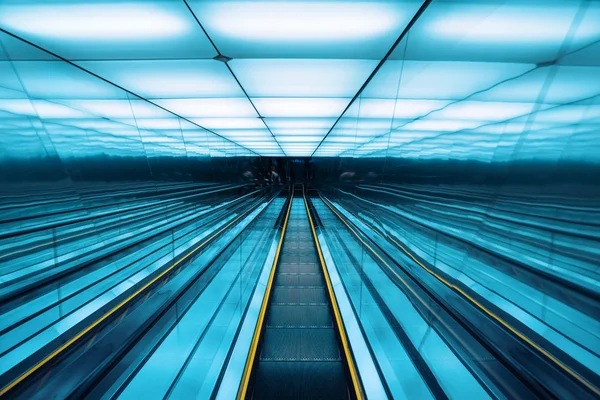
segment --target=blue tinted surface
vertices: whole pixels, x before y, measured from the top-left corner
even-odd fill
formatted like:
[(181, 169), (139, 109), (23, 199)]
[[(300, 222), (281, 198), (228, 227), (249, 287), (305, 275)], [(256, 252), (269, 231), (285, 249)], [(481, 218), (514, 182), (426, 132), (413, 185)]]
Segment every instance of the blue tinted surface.
[[(360, 234), (354, 235), (319, 197), (314, 197), (315, 219), (359, 371), (369, 397), (430, 398), (540, 397), (583, 398), (600, 394), (599, 251), (600, 97), (600, 2), (593, 0), (348, 0), (334, 1), (292, 0), (91, 0), (0, 0), (0, 391), (14, 379), (171, 265), (175, 260), (222, 229), (291, 178), (308, 180)], [(283, 201), (278, 198), (258, 223), (235, 239), (235, 251), (216, 258), (243, 224), (206, 250), (155, 297), (144, 298), (134, 317), (106, 319), (113, 336), (101, 335), (70, 351), (60, 369), (42, 368), (16, 387), (15, 397), (91, 397), (120, 393), (125, 397), (210, 397), (222, 377), (230, 386), (220, 396), (235, 397), (245, 363), (273, 251), (272, 228)], [(156, 322), (161, 306), (188, 283), (193, 287)], [(117, 347), (126, 339), (137, 345), (122, 359)], [(286, 159), (312, 157), (306, 171)], [(100, 369), (87, 387), (77, 387)], [(102, 370), (100, 358), (114, 364)], [(492, 311), (483, 311), (469, 296)]]
[[(600, 6), (590, 1), (495, 1), (481, 2), (460, 0), (434, 1), (426, 7), (400, 43), (394, 43), (423, 4), (416, 0), (396, 1), (379, 0), (330, 2), (294, 1), (188, 1), (160, 0), (123, 3), (107, 0), (86, 4), (65, 0), (48, 3), (32, 0), (1, 2), (0, 26), (15, 36), (2, 33), (0, 107), (5, 149), (12, 154), (39, 155), (48, 144), (35, 139), (36, 132), (47, 124), (58, 124), (65, 132), (52, 131), (54, 151), (70, 156), (135, 153), (178, 155), (203, 155), (196, 147), (215, 146), (219, 154), (282, 156), (323, 156), (477, 160), (484, 162), (517, 160), (597, 160), (598, 105), (600, 89), (598, 51)], [(281, 140), (268, 119), (330, 118), (321, 132), (297, 131)], [(186, 133), (225, 125), (236, 127), (237, 135), (221, 134), (243, 147), (222, 145)], [(160, 105), (136, 109), (136, 95)], [(14, 124), (23, 138), (22, 148), (14, 147)], [(90, 108), (87, 100), (121, 100)], [(258, 140), (248, 139), (258, 127), (268, 132)], [(212, 59), (219, 53), (233, 59), (226, 64)], [(172, 119), (172, 124), (154, 124), (144, 119)], [(75, 136), (88, 138), (84, 146), (73, 146)], [(84, 127), (73, 119), (99, 120)], [(45, 49), (87, 70), (60, 61)], [(212, 124), (210, 118), (225, 118), (229, 122)], [(102, 118), (118, 119), (110, 128)], [(357, 94), (351, 108), (343, 112)], [(565, 155), (559, 150), (570, 147)]]

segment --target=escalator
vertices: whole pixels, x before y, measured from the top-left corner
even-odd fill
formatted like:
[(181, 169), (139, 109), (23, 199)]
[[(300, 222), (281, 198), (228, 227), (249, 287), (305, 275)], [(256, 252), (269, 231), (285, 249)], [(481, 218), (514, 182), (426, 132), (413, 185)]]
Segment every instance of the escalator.
[(251, 382), (245, 397), (255, 399), (316, 399), (320, 398), (335, 399), (360, 398), (357, 382), (353, 387), (348, 362), (349, 355), (346, 342), (342, 341), (343, 329), (334, 311), (335, 301), (322, 268), (307, 212), (307, 205), (298, 187), (293, 196), (279, 259), (272, 277), (272, 285), (262, 329), (261, 344), (257, 352)]
[[(205, 372), (212, 364), (198, 366), (198, 359), (210, 353), (211, 363), (221, 363), (228, 352), (209, 353), (229, 346), (234, 341), (237, 325), (268, 254), (267, 250), (274, 239), (273, 222), (280, 213), (284, 200), (277, 198), (277, 193), (267, 193), (263, 196), (227, 203), (221, 208), (215, 207), (185, 226), (179, 225), (166, 236), (168, 247), (163, 253), (163, 240), (136, 247), (140, 258), (111, 256), (108, 261), (119, 263), (102, 276), (104, 266), (90, 265), (90, 273), (75, 276), (81, 281), (54, 282), (65, 303), (38, 305), (40, 301), (27, 302), (12, 310), (3, 313), (0, 346), (9, 349), (0, 354), (0, 397), (5, 395), (11, 398), (113, 398), (140, 388), (144, 395), (163, 396), (168, 393), (194, 389), (203, 384), (211, 390), (218, 377)], [(178, 332), (187, 332), (187, 353), (178, 347), (177, 355), (182, 361), (179, 365), (167, 350), (175, 342), (182, 347), (184, 338)], [(152, 369), (152, 358), (160, 359), (161, 373), (146, 382), (143, 374)], [(31, 309), (31, 316), (23, 321), (15, 319)], [(76, 283), (76, 293), (64, 293)], [(59, 308), (59, 312), (50, 314), (51, 307)], [(11, 337), (16, 344), (9, 347)], [(167, 369), (176, 372), (167, 375)]]

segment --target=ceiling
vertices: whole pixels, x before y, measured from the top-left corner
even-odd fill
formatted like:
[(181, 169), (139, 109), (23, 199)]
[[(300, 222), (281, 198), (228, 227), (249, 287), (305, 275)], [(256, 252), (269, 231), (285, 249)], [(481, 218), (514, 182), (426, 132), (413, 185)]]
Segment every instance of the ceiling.
[(65, 155), (110, 154), (207, 154), (281, 156), (352, 156), (445, 157), (495, 159), (544, 153), (550, 157), (564, 156), (565, 147), (577, 158), (599, 157), (590, 149), (600, 144), (600, 3), (593, 1), (408, 0), (338, 1), (216, 1), (186, 0), (136, 1), (0, 0), (0, 140), (6, 152), (35, 152), (49, 147)]

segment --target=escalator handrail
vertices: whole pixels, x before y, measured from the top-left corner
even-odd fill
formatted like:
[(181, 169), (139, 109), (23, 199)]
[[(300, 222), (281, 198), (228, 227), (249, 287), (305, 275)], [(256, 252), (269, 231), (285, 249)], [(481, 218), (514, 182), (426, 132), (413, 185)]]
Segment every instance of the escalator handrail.
[(242, 376), (242, 380), (237, 394), (236, 399), (241, 400), (245, 399), (247, 393), (260, 339), (268, 305), (280, 254), (284, 239), (291, 209), (294, 193), (294, 189), (292, 186), (288, 207), (284, 221), (279, 241), (273, 262), (259, 314), (248, 355)]
[[(387, 237), (393, 241), (394, 245), (414, 261), (418, 265), (441, 282), (452, 290), (456, 292), (498, 323), (511, 333), (529, 345), (553, 364), (559, 367), (559, 369), (566, 373), (584, 386), (595, 395), (600, 396), (600, 390), (590, 382), (543, 348), (486, 307), (459, 287), (450, 282), (425, 265), (420, 261), (414, 255), (392, 238)], [(387, 266), (390, 271), (396, 275), (399, 280), (404, 281), (372, 247), (362, 239), (356, 231), (345, 218), (336, 211), (336, 207), (325, 197), (319, 193), (319, 196), (323, 202), (354, 235), (360, 241), (382, 262)], [(383, 238), (388, 239), (376, 229), (372, 230)]]
[(126, 298), (74, 336), (58, 348), (53, 351), (2, 388), (0, 390), (0, 397), (3, 396), (20, 383), (39, 369), (59, 355), (85, 335), (131, 301), (136, 298), (143, 292), (189, 258), (206, 245), (241, 219), (253, 211), (255, 207), (251, 207), (239, 215), (188, 252), (164, 270)]
[(325, 280), (328, 294), (341, 341), (353, 386), (356, 400), (361, 400), (365, 398), (364, 392), (350, 348), (347, 336), (335, 295), (330, 278), (322, 252), (308, 204), (303, 185), (303, 199), (308, 217), (315, 245), (319, 257), (319, 261)]

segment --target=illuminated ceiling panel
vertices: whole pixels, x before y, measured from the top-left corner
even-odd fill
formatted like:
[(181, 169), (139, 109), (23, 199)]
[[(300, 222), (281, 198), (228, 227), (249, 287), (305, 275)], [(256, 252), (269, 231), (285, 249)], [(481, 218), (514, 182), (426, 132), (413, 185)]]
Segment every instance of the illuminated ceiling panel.
[(67, 0), (59, 0), (50, 2), (43, 0), (0, 1), (0, 26), (7, 30), (63, 57), (72, 60), (131, 59), (192, 58), (213, 58), (216, 52), (182, 1), (171, 0), (149, 1), (133, 1), (123, 2), (111, 0), (95, 0), (88, 2), (78, 2)]
[(333, 97), (352, 98), (376, 66), (378, 61), (366, 60), (324, 60), (290, 59), (241, 59), (232, 60), (229, 64), (250, 97), (308, 97), (312, 98)]
[(335, 117), (341, 114), (348, 103), (350, 99), (338, 98), (253, 98), (253, 102), (262, 116), (270, 118), (293, 117), (312, 118)]
[[(600, 132), (598, 109), (600, 105), (600, 46), (600, 3), (583, 1), (493, 0), (482, 2), (466, 0), (444, 0), (431, 3), (356, 100), (317, 150), (315, 156), (440, 158), (475, 159), (480, 161), (564, 157), (600, 161), (600, 135), (583, 146), (575, 146), (582, 140), (579, 132)], [(365, 142), (365, 126), (379, 127), (378, 132)], [(569, 142), (569, 152), (559, 151)]]
[(167, 98), (172, 99), (217, 97), (244, 97), (243, 92), (224, 63), (213, 60), (129, 60), (125, 61), (96, 61), (78, 62), (79, 65), (128, 90), (142, 97), (149, 99)]
[(391, 58), (439, 61), (474, 61), (497, 62), (536, 63), (554, 59), (569, 33), (569, 44), (573, 48), (580, 48), (596, 41), (600, 33), (600, 26), (597, 22), (600, 17), (600, 9), (597, 3), (591, 1), (580, 21), (577, 15), (583, 2), (567, 0), (554, 0), (550, 2), (541, 0), (509, 1), (469, 1), (452, 0), (433, 2), (411, 30), (410, 42), (405, 51), (403, 47), (398, 48)]
[(192, 0), (189, 3), (208, 33), (223, 53), (232, 58), (301, 58), (324, 59), (360, 59), (381, 60), (421, 5), (421, 1), (386, 0), (380, 1), (262, 1)]
[[(600, 130), (600, 2), (577, 0), (434, 0), (418, 15), (407, 36), (400, 36), (424, 2), (416, 0), (311, 1), (195, 0), (177, 0), (95, 0), (84, 2), (69, 0), (0, 0), (0, 27), (9, 33), (0, 33), (0, 144), (7, 144), (6, 136), (23, 138), (13, 149), (29, 155), (39, 154), (45, 147), (32, 141), (42, 131), (57, 152), (73, 155), (98, 153), (121, 154), (145, 152), (152, 154), (314, 156), (464, 158), (521, 157), (513, 152), (522, 149), (530, 158), (535, 144), (555, 156), (557, 147), (585, 136), (592, 146), (570, 146), (569, 157), (598, 158), (599, 135), (590, 134)], [(15, 152), (5, 147), (2, 154)]]

